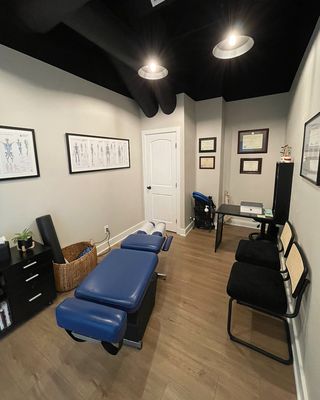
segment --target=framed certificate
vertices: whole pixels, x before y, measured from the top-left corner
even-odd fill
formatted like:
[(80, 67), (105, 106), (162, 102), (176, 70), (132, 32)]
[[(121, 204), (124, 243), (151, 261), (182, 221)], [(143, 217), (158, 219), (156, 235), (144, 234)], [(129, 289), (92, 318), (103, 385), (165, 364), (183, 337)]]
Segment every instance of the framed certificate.
[(212, 152), (216, 152), (216, 144), (217, 138), (215, 137), (207, 137), (205, 138), (199, 138), (199, 152), (201, 153)]
[(202, 169), (215, 169), (215, 157), (213, 156), (200, 156), (199, 159), (199, 168)]
[(240, 161), (240, 174), (261, 174), (262, 168), (262, 158), (241, 158)]
[(263, 153), (267, 153), (268, 149), (268, 144), (269, 128), (259, 129), (240, 131), (238, 133), (238, 154), (248, 154)]
[(301, 162), (300, 175), (301, 176), (318, 186), (320, 186), (320, 113), (319, 113), (305, 123), (304, 132), (304, 137)]

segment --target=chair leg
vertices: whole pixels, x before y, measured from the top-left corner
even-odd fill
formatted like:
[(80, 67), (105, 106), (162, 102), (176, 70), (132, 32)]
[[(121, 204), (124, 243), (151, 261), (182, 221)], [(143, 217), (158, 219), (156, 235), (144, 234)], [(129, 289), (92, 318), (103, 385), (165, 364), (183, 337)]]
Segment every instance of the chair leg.
[(293, 360), (293, 355), (292, 351), (290, 334), (289, 325), (286, 319), (281, 317), (276, 317), (283, 321), (285, 329), (288, 349), (288, 358), (286, 359), (280, 357), (257, 346), (243, 340), (233, 335), (231, 330), (232, 318), (232, 305), (234, 300), (235, 299), (231, 298), (229, 299), (228, 314), (227, 329), (230, 339), (233, 341), (243, 345), (268, 357), (273, 359), (281, 363), (288, 365), (292, 364)]

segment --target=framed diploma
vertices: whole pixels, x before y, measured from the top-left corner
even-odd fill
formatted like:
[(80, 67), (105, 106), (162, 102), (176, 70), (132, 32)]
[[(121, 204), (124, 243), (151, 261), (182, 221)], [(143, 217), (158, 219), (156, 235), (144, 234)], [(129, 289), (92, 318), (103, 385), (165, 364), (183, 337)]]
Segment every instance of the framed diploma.
[(304, 137), (301, 162), (300, 175), (301, 176), (318, 186), (320, 186), (320, 113), (319, 113), (306, 122), (304, 128)]
[(215, 169), (215, 157), (213, 156), (200, 156), (199, 159), (199, 168), (202, 169)]
[(240, 161), (240, 174), (261, 174), (262, 168), (262, 158), (241, 158)]
[(269, 128), (259, 129), (240, 131), (238, 133), (238, 154), (246, 154), (263, 153), (267, 153), (268, 149), (268, 144)]
[(199, 138), (199, 152), (201, 153), (212, 152), (216, 152), (216, 144), (217, 138), (215, 137), (207, 137), (205, 138)]

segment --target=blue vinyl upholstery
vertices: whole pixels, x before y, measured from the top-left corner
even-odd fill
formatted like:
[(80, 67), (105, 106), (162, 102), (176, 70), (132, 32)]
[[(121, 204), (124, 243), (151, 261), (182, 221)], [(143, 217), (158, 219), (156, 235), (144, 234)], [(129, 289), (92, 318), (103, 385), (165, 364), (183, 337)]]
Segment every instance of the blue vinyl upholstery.
[(127, 325), (127, 314), (121, 310), (90, 302), (75, 298), (67, 298), (56, 309), (56, 317), (58, 326), (65, 329), (100, 341), (104, 341), (112, 343), (119, 343), (123, 339)]
[(122, 249), (115, 249), (91, 272), (76, 290), (75, 295), (78, 298), (120, 309), (129, 313), (134, 313), (140, 306), (158, 262), (158, 258), (156, 254), (150, 252)]
[(166, 237), (156, 235), (138, 234), (132, 234), (122, 241), (121, 246), (122, 249), (126, 249), (139, 250), (146, 252), (150, 252), (158, 254), (160, 252)]

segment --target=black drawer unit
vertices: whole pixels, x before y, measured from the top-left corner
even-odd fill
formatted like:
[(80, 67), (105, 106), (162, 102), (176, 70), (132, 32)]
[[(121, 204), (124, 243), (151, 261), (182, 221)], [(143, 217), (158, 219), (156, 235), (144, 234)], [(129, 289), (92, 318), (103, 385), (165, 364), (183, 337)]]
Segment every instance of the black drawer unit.
[(10, 249), (11, 255), (11, 259), (5, 263), (0, 263), (0, 336), (11, 330), (15, 326), (20, 323), (25, 321), (53, 302), (56, 296), (53, 272), (51, 249), (40, 244), (36, 243), (34, 248), (24, 253), (20, 252), (15, 248)]

